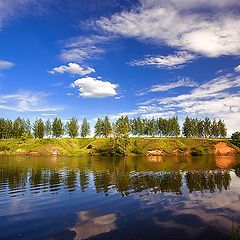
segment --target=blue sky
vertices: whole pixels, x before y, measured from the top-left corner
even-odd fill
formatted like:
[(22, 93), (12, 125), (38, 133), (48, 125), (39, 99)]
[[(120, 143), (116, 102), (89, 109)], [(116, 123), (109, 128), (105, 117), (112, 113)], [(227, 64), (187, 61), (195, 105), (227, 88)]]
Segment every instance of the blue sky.
[(181, 122), (186, 116), (202, 118), (206, 116), (224, 119), (230, 133), (240, 129), (240, 13), (240, 2), (236, 0), (168, 0), (142, 0), (138, 1), (122, 0), (84, 0), (80, 1), (74, 0), (0, 0), (0, 113), (2, 117), (14, 118), (18, 116), (34, 119), (38, 117), (47, 118), (59, 117), (66, 119), (75, 116), (81, 119), (86, 116), (93, 124), (97, 117), (107, 115), (113, 120), (122, 115), (149, 117), (169, 117), (177, 114)]

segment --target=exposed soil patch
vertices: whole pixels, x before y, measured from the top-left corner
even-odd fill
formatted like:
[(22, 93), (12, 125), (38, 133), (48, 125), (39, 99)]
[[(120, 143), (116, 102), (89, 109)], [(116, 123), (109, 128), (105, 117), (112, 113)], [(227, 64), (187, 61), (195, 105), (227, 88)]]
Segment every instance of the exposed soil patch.
[(147, 151), (146, 156), (160, 156), (165, 155), (165, 152), (164, 151), (160, 149), (155, 149), (157, 150), (151, 150)]
[(189, 155), (189, 153), (188, 152), (181, 149), (176, 149), (174, 150), (170, 153), (165, 152), (163, 149), (156, 149), (152, 150), (148, 150), (145, 155), (148, 156), (162, 156), (170, 154), (171, 156), (171, 154), (174, 155)]
[(30, 151), (30, 152), (26, 154), (28, 155), (37, 156), (42, 155), (37, 151)]
[(176, 156), (181, 155), (189, 155), (189, 152), (187, 150), (183, 150), (179, 148), (172, 151), (173, 156), (174, 155), (178, 155)]
[(215, 154), (218, 155), (235, 155), (237, 154), (237, 150), (232, 147), (231, 147), (225, 142), (220, 142), (214, 145), (215, 150)]

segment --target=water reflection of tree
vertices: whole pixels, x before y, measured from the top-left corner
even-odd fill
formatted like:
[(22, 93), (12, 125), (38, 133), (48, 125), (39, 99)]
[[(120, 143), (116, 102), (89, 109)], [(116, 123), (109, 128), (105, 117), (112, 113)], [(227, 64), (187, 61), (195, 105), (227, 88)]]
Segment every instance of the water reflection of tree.
[(173, 192), (177, 194), (181, 194), (182, 181), (182, 177), (180, 173), (178, 172), (172, 172), (168, 173), (163, 173), (159, 174), (147, 173), (136, 175), (134, 175), (131, 179), (131, 185), (135, 192), (140, 192), (148, 188), (151, 192), (155, 193), (160, 192)]
[[(189, 192), (209, 190), (211, 192), (218, 190), (220, 191), (229, 189), (231, 178), (228, 170), (222, 170), (206, 171), (202, 170), (198, 171), (189, 171), (183, 174), (178, 171), (169, 172), (165, 171), (154, 172), (149, 169), (148, 165), (145, 166), (146, 172), (142, 171), (136, 171), (141, 167), (136, 165), (136, 161), (132, 161), (131, 166), (128, 165), (128, 160), (113, 160), (111, 163), (110, 159), (106, 160), (92, 160), (92, 162), (78, 164), (75, 159), (73, 162), (69, 161), (69, 164), (59, 161), (52, 163), (52, 161), (43, 162), (29, 161), (31, 162), (12, 161), (0, 166), (0, 187), (2, 193), (7, 192), (13, 192), (17, 189), (25, 192), (27, 184), (31, 193), (38, 193), (42, 191), (50, 191), (56, 193), (60, 191), (74, 191), (81, 190), (83, 193), (89, 187), (89, 183), (93, 180), (96, 192), (101, 192), (107, 195), (112, 188), (124, 196), (136, 192), (147, 190), (151, 193), (166, 192), (170, 192), (181, 195), (183, 182), (185, 182)], [(236, 175), (240, 177), (240, 167), (233, 168)], [(79, 181), (80, 187), (77, 186)]]
[(234, 166), (233, 167), (234, 171), (236, 176), (239, 177), (240, 177), (240, 163), (238, 163)]
[(88, 172), (84, 170), (80, 170), (79, 174), (80, 180), (80, 185), (82, 192), (86, 192), (84, 191), (88, 188), (89, 182), (89, 174)]
[(186, 184), (190, 193), (194, 191), (199, 191), (203, 192), (204, 190), (208, 190), (211, 192), (215, 192), (216, 188), (220, 191), (224, 190), (222, 189), (228, 190), (230, 185), (231, 179), (231, 177), (229, 171), (225, 170), (226, 171), (221, 171), (217, 170), (219, 171), (193, 171), (187, 172), (185, 176), (186, 182)]
[(41, 169), (32, 169), (31, 176), (29, 180), (30, 186), (33, 187), (40, 185), (40, 184), (44, 182), (43, 181), (42, 170)]
[(26, 186), (27, 180), (27, 171), (22, 171), (22, 169), (14, 168), (9, 170), (7, 179), (8, 181), (8, 186), (10, 190), (19, 189), (19, 190), (24, 191)]
[(102, 192), (107, 193), (109, 190), (109, 188), (111, 184), (111, 177), (109, 172), (94, 172), (93, 174), (94, 178), (94, 182), (96, 191), (97, 193)]
[(59, 187), (61, 183), (61, 179), (59, 171), (53, 170), (51, 170), (50, 174), (49, 183), (50, 191), (52, 192), (56, 192), (60, 189)]
[(236, 168), (235, 169), (235, 173), (237, 177), (240, 177), (240, 167)]
[(131, 178), (129, 173), (125, 173), (120, 171), (121, 172), (117, 172), (114, 174), (114, 178), (113, 180), (115, 187), (116, 188), (118, 192), (122, 193), (123, 196), (129, 194), (129, 192), (128, 192), (131, 187)]
[(68, 191), (71, 192), (76, 190), (77, 182), (76, 180), (77, 178), (76, 172), (72, 170), (68, 171), (67, 171), (63, 181), (65, 186), (66, 186)]

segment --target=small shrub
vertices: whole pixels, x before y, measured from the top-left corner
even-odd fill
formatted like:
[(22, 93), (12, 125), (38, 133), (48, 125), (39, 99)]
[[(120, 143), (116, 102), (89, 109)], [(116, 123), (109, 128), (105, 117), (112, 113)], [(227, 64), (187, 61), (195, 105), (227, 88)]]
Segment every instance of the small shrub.
[(193, 148), (191, 152), (191, 155), (194, 156), (203, 156), (205, 152), (204, 149), (200, 148)]
[(20, 138), (20, 141), (24, 141), (28, 139), (29, 137), (29, 135), (25, 133), (24, 132)]
[(240, 132), (236, 132), (232, 134), (231, 139), (231, 143), (232, 143), (237, 146), (240, 147)]
[(90, 153), (92, 154), (96, 153), (102, 156), (107, 156), (111, 155), (110, 152), (110, 150), (105, 148), (97, 148), (99, 149), (95, 149)]
[(126, 156), (127, 154), (126, 150), (128, 145), (129, 145), (130, 141), (128, 137), (125, 137), (121, 138), (112, 138), (109, 143), (110, 147), (109, 145), (110, 152), (109, 150), (110, 155), (115, 156)]
[(133, 145), (131, 149), (131, 152), (137, 154), (143, 154), (143, 150), (140, 146), (134, 145)]

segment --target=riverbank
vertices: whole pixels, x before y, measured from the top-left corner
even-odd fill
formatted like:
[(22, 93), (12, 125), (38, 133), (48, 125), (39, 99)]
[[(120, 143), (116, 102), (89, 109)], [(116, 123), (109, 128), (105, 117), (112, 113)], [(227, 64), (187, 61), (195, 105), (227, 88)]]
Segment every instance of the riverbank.
[[(9, 139), (0, 140), (0, 155), (58, 155), (77, 156), (89, 154), (92, 155), (109, 155), (110, 151), (108, 150), (112, 147), (112, 143), (111, 139), (101, 138), (84, 138), (72, 139), (68, 138), (56, 139), (51, 138), (49, 139), (27, 139), (25, 140)], [(234, 155), (240, 152), (239, 148), (231, 144), (229, 140), (225, 139), (201, 139), (179, 138), (131, 138), (126, 151), (128, 155), (148, 155), (152, 156), (159, 155), (195, 155), (197, 156), (210, 154), (223, 155)]]

